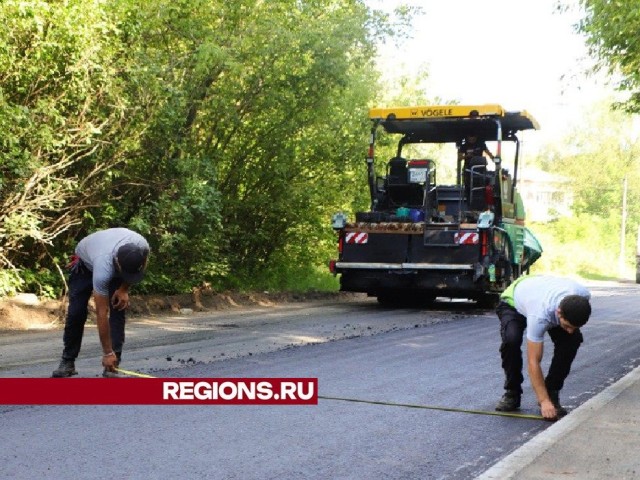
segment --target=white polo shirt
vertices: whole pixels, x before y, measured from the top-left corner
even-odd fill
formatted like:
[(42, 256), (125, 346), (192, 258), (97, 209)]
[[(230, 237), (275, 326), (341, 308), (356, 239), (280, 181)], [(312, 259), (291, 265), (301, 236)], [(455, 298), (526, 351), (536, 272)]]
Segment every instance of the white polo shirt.
[(568, 295), (578, 295), (590, 300), (591, 295), (588, 289), (579, 283), (571, 279), (544, 275), (530, 276), (521, 277), (514, 282), (513, 289), (508, 288), (501, 297), (506, 302), (513, 306), (519, 313), (527, 318), (527, 339), (533, 342), (542, 343), (544, 334), (549, 329), (560, 325), (559, 319), (556, 312), (562, 299)]

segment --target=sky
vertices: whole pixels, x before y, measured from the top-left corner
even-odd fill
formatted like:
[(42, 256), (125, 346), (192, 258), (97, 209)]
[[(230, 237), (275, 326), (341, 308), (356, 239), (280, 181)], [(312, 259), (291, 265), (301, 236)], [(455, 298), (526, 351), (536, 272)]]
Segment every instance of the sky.
[[(422, 65), (426, 66), (429, 74), (424, 86), (428, 98), (440, 97), (445, 102), (454, 100), (462, 104), (500, 104), (508, 110), (527, 110), (540, 124), (541, 130), (525, 137), (531, 149), (535, 150), (562, 137), (563, 133), (579, 123), (589, 106), (611, 95), (612, 88), (583, 74), (593, 61), (589, 59), (583, 37), (576, 32), (574, 26), (580, 17), (580, 11), (574, 8), (567, 13), (558, 13), (556, 8), (557, 0), (366, 0), (371, 7), (389, 11), (401, 4), (420, 6), (424, 13), (414, 19), (410, 40), (399, 46), (390, 44), (383, 47), (380, 62), (383, 72), (408, 73)], [(576, 0), (565, 0), (566, 5)]]

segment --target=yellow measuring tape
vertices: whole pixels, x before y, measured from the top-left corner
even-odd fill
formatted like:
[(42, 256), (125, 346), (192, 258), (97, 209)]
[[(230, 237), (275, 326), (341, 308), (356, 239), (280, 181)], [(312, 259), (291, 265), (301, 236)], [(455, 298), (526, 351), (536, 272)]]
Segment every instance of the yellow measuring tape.
[(379, 405), (412, 408), (435, 410), (453, 412), (485, 415), (511, 417), (516, 418), (542, 420), (546, 420), (543, 416), (539, 415), (524, 414), (507, 412), (476, 410), (446, 407), (398, 403), (357, 399), (337, 397), (319, 396), (318, 396), (319, 399), (331, 400)]
[(150, 375), (144, 374), (137, 372), (126, 370), (120, 368), (116, 368), (114, 369), (118, 372), (126, 375), (139, 377), (144, 378), (157, 378), (155, 377)]
[[(423, 409), (463, 413), (484, 415), (508, 417), (526, 419), (547, 420), (540, 415), (525, 414), (505, 412), (477, 410), (435, 406), (410, 404), (358, 399), (338, 397), (324, 396), (318, 395), (318, 399), (360, 403), (388, 406)], [(126, 375), (144, 378), (158, 378), (153, 376), (133, 371), (126, 370), (116, 367), (116, 371)]]

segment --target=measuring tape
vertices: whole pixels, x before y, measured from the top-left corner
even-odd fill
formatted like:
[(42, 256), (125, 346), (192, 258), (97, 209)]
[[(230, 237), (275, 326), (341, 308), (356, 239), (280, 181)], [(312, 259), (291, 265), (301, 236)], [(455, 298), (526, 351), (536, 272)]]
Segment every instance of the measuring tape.
[[(467, 409), (448, 407), (409, 404), (358, 399), (338, 397), (324, 396), (318, 395), (318, 399), (328, 400), (377, 405), (411, 408), (434, 410), (471, 414), (484, 415), (508, 417), (525, 419), (546, 420), (543, 416), (539, 415), (525, 414), (507, 412), (489, 411)], [(126, 370), (116, 367), (116, 371), (126, 375), (144, 378), (158, 378), (153, 376), (133, 371)]]
[(546, 420), (543, 416), (539, 415), (525, 414), (507, 412), (491, 411), (476, 410), (448, 407), (422, 405), (387, 402), (348, 398), (323, 396), (318, 395), (319, 400), (320, 399), (340, 401), (378, 405), (412, 408), (435, 410), (453, 412), (473, 414), (510, 417), (516, 418), (542, 420)]
[(133, 371), (125, 370), (120, 368), (116, 368), (114, 369), (118, 372), (126, 375), (139, 377), (144, 378), (158, 378), (153, 376)]

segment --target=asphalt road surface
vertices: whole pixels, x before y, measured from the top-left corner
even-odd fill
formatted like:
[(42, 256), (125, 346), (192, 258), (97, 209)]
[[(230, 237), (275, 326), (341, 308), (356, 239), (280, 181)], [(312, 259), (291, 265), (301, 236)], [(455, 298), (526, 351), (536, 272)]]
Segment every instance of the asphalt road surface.
[[(0, 406), (2, 445), (0, 452), (0, 478), (15, 479), (81, 478), (162, 479), (299, 479), (471, 479), (551, 425), (539, 420), (321, 399), (315, 406)], [(123, 368), (165, 377), (317, 377), (320, 396), (491, 412), (502, 391), (498, 323), (494, 313), (459, 302), (440, 302), (431, 309), (409, 308), (387, 309), (366, 298), (341, 304), (320, 302), (183, 317), (137, 319), (128, 326)], [(633, 284), (601, 284), (592, 286), (594, 312), (583, 332), (585, 339), (561, 396), (564, 406), (574, 409), (640, 364), (639, 288)], [(61, 331), (0, 335), (0, 377), (47, 377), (56, 366), (61, 346)], [(96, 329), (88, 327), (81, 357), (77, 363), (81, 376), (92, 377), (100, 373)], [(535, 398), (526, 379), (522, 413), (538, 414)], [(546, 346), (545, 365), (549, 360), (552, 344)]]

